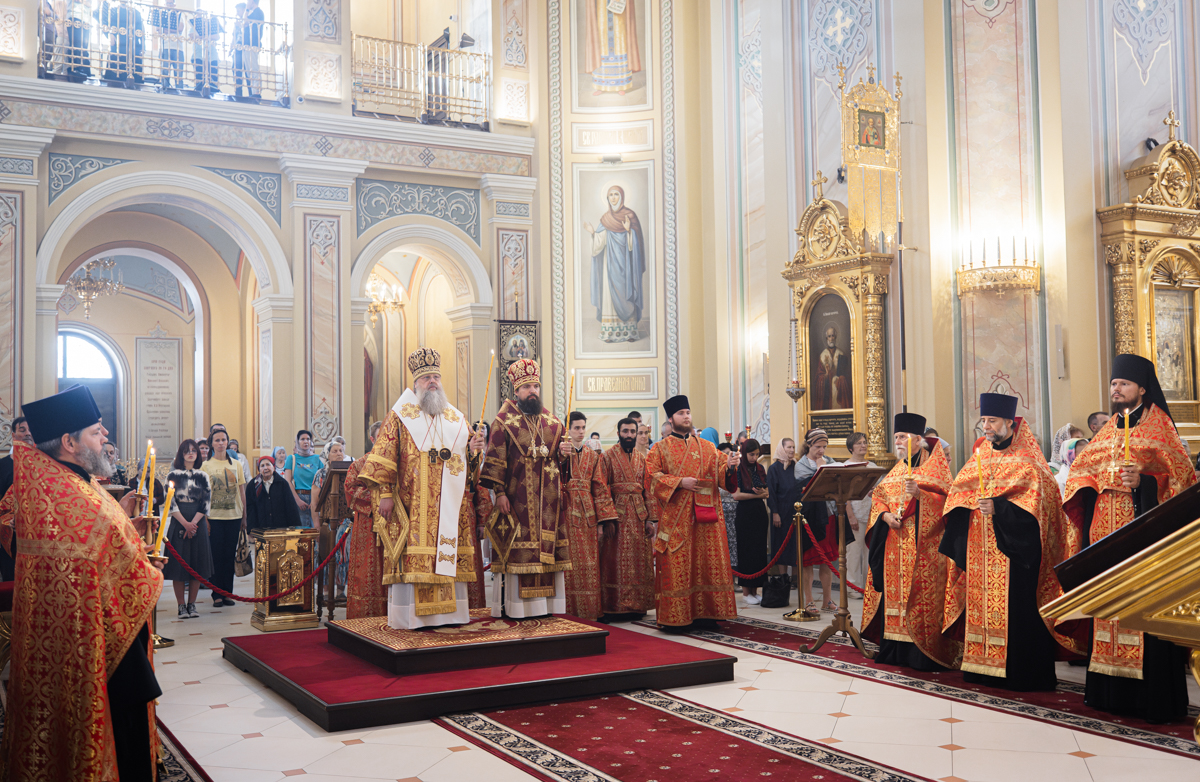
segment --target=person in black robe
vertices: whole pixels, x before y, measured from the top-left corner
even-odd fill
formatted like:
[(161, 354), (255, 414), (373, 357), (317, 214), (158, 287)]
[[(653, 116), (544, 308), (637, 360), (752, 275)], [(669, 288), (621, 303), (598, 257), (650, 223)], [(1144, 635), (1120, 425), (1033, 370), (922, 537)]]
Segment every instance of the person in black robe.
[[(795, 477), (795, 444), (791, 438), (784, 438), (780, 443), (780, 458), (773, 462), (767, 470), (768, 504), (771, 515), (770, 542), (772, 559), (778, 555), (791, 528), (797, 511), (795, 506), (800, 500), (801, 488)], [(781, 555), (773, 572), (781, 574), (789, 567), (798, 568), (796, 542), (794, 533), (785, 553)]]
[[(1170, 496), (1190, 484), (1185, 466), (1191, 461), (1175, 432), (1156, 430), (1148, 448), (1138, 447), (1144, 437), (1151, 437), (1139, 425), (1144, 419), (1159, 418), (1155, 406), (1170, 419), (1170, 411), (1152, 362), (1143, 357), (1131, 354), (1120, 354), (1114, 361), (1110, 385), (1112, 419), (1097, 434), (1097, 442), (1106, 435), (1119, 445), (1126, 426), (1130, 429), (1134, 446), (1131, 452), (1134, 464), (1122, 470), (1122, 482), (1131, 493), (1134, 508), (1130, 518), (1117, 520), (1120, 527), (1158, 506), (1162, 482), (1170, 482)], [(1162, 724), (1185, 719), (1189, 703), (1185, 666), (1189, 650), (1143, 632), (1141, 678), (1130, 678), (1088, 669), (1084, 703), (1098, 710), (1137, 717), (1151, 723)], [(1098, 496), (1095, 480), (1088, 475), (1107, 472), (1112, 467), (1098, 458), (1112, 451), (1101, 442), (1093, 445), (1088, 459), (1078, 460), (1066, 487), (1065, 504), (1069, 513), (1081, 523), (1085, 547), (1091, 544), (1092, 530)], [(1137, 457), (1148, 451), (1157, 451), (1154, 466)]]
[[(737, 537), (739, 572), (754, 576), (768, 565), (767, 545), (769, 520), (766, 502), (768, 495), (765, 469), (757, 463), (761, 450), (758, 440), (751, 438), (743, 442), (740, 449), (743, 458), (737, 473), (738, 489), (733, 495), (737, 503), (735, 522)], [(742, 588), (744, 602), (748, 605), (757, 605), (762, 601), (756, 592), (766, 581), (766, 574), (748, 578), (739, 576), (738, 583)]]
[(274, 459), (268, 455), (258, 458), (258, 473), (246, 487), (246, 525), (248, 529), (263, 529), (301, 527), (299, 511), (290, 487), (286, 480), (275, 472)]

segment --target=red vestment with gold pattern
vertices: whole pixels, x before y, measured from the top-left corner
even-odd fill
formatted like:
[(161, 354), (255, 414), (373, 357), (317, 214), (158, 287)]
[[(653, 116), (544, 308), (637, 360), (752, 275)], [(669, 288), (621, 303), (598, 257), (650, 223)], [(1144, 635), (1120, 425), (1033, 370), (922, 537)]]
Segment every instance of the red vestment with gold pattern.
[[(686, 626), (698, 619), (727, 619), (736, 617), (733, 580), (719, 486), (731, 492), (736, 488), (736, 473), (727, 469), (727, 457), (711, 443), (697, 436), (679, 437), (671, 435), (663, 439), (652, 448), (646, 462), (646, 492), (654, 499), (655, 515), (659, 522), (658, 532), (654, 540), (655, 563), (656, 622), (666, 626)], [(698, 479), (695, 492), (680, 488), (681, 480), (687, 477)], [(697, 521), (696, 505), (702, 505), (703, 513), (714, 521)]]
[(616, 513), (600, 462), (601, 454), (584, 445), (569, 457), (569, 476), (565, 487), (567, 498), (567, 533), (572, 553), (572, 568), (565, 573), (567, 612), (580, 618), (595, 620), (602, 614), (600, 592), (599, 546), (597, 524), (615, 519)]
[[(1038, 564), (1032, 611), (1063, 594), (1053, 567), (1079, 551), (1082, 537), (1063, 512), (1059, 488), (1028, 425), (1017, 417), (1009, 446), (998, 451), (986, 440), (978, 446), (979, 459), (970, 458), (956, 477), (944, 508), (948, 536), (954, 533), (952, 513), (958, 509), (963, 517), (969, 512), (969, 526), (966, 541), (966, 582), (965, 599), (947, 592), (945, 627), (950, 628), (965, 611), (965, 642), (961, 670), (996, 677), (1008, 677), (1009, 648), (1028, 639), (1015, 639), (1010, 632), (1010, 611), (1028, 612), (1030, 606), (1010, 606), (1010, 581), (1017, 577), (1007, 556), (998, 546), (996, 520), (978, 510), (982, 466), (982, 498), (1003, 501), (1030, 516), (1037, 525), (1037, 539), (1020, 541), (1022, 547), (1040, 546), (1040, 555), (1032, 548)], [(1039, 618), (1059, 645), (1076, 654), (1082, 650), (1078, 641), (1055, 630), (1054, 621)], [(1049, 678), (1053, 678), (1053, 652), (1051, 648)]]
[(552, 597), (555, 593), (554, 574), (573, 568), (563, 500), (559, 449), (565, 430), (562, 423), (545, 408), (540, 415), (523, 415), (513, 399), (505, 401), (493, 422), (481, 478), (482, 485), (508, 498), (511, 505), (511, 517), (502, 517), (494, 513), (487, 531), (492, 544), (492, 574), (518, 574), (520, 599)]
[[(446, 539), (456, 547), (454, 576), (435, 573), (440, 541), (439, 519), (444, 471), (467, 470), (470, 466), (457, 456), (431, 464), (430, 454), (436, 454), (436, 442), (418, 444), (394, 408), (387, 415), (365, 464), (358, 474), (358, 482), (370, 488), (373, 522), (371, 528), (382, 550), (382, 584), (414, 584), (416, 614), (420, 616), (454, 613), (456, 609), (455, 582), (468, 584), (476, 580), (474, 551), (472, 547), (474, 516), (470, 493), (464, 490), (458, 503), (457, 540)], [(380, 500), (390, 496), (395, 502), (391, 518), (383, 520), (378, 513)], [(447, 423), (457, 424), (461, 414), (449, 407), (442, 415)], [(415, 405), (405, 405), (405, 414), (413, 418), (423, 415)]]
[(647, 533), (650, 499), (646, 494), (646, 458), (636, 450), (627, 454), (618, 443), (602, 453), (601, 470), (610, 492), (616, 515), (615, 534), (602, 539), (600, 546), (601, 611), (608, 614), (647, 613), (654, 605), (652, 545)]
[(348, 507), (353, 511), (353, 530), (349, 542), (346, 613), (348, 619), (387, 616), (388, 590), (383, 583), (383, 551), (372, 528), (372, 499), (370, 487), (359, 480), (359, 474), (366, 464), (369, 456), (365, 455), (355, 461), (348, 470), (343, 485), (343, 489)]
[[(69, 468), (30, 446), (14, 443), (14, 484), (0, 504), (0, 523), (13, 526), (17, 544), (11, 648), (11, 670), (0, 776), (6, 782), (45, 780), (118, 780), (108, 682), (150, 617), (162, 589), (163, 576), (147, 559), (141, 538), (120, 506), (94, 478), (87, 483)], [(148, 736), (155, 742), (154, 705), (148, 704)]]
[[(911, 479), (917, 484), (919, 495), (914, 499), (905, 492), (905, 483), (910, 478), (906, 461), (899, 461), (873, 490), (871, 511), (867, 527), (868, 535), (887, 535), (884, 553), (884, 592), (875, 591), (873, 577), (866, 580), (864, 598), (863, 633), (889, 640), (915, 644), (924, 655), (946, 668), (957, 668), (962, 659), (962, 644), (942, 633), (948, 586), (962, 590), (961, 571), (938, 551), (944, 530), (943, 509), (953, 480), (948, 459), (939, 441), (933, 440), (932, 448), (918, 465), (912, 468)], [(902, 522), (900, 529), (891, 529), (879, 517), (889, 511)], [(881, 605), (884, 609), (880, 630), (873, 629), (872, 624)], [(872, 551), (879, 544), (872, 539)]]
[[(1089, 521), (1088, 542), (1093, 543), (1130, 523), (1136, 515), (1133, 493), (1120, 481), (1120, 470), (1125, 461), (1124, 444), (1125, 432), (1118, 424), (1122, 416), (1113, 416), (1071, 464), (1064, 492), (1064, 508), (1073, 521), (1081, 527)], [(1162, 410), (1151, 403), (1129, 430), (1129, 454), (1131, 463), (1139, 465), (1142, 478), (1154, 478), (1156, 486), (1155, 505), (1165, 502), (1196, 482), (1195, 471), (1171, 418)], [(1095, 619), (1088, 671), (1124, 678), (1143, 679), (1144, 635), (1139, 631), (1123, 628), (1118, 621)], [(1089, 520), (1084, 501), (1094, 501)]]

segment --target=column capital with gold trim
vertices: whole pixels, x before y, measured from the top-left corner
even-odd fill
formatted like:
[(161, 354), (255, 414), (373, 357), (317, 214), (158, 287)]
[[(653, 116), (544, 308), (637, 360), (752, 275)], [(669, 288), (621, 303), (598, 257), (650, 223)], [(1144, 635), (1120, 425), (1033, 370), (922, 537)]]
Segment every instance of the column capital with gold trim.
[(501, 223), (515, 225), (532, 225), (532, 205), (537, 184), (536, 178), (501, 174), (486, 174), (481, 177), (480, 182), (483, 193), (493, 203), (493, 216), (489, 218), (489, 223)]

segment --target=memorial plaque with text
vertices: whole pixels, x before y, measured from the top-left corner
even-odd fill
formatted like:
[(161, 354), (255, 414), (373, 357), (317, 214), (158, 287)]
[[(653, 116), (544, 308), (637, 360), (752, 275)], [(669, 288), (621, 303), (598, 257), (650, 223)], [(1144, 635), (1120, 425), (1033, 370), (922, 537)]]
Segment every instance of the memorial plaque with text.
[(622, 371), (583, 369), (577, 371), (576, 388), (576, 395), (579, 400), (658, 399), (657, 368), (646, 368)]
[(172, 458), (181, 439), (182, 421), (181, 376), (181, 340), (177, 338), (137, 338), (136, 343), (136, 399), (137, 443), (143, 443), (148, 439), (154, 439), (159, 463)]

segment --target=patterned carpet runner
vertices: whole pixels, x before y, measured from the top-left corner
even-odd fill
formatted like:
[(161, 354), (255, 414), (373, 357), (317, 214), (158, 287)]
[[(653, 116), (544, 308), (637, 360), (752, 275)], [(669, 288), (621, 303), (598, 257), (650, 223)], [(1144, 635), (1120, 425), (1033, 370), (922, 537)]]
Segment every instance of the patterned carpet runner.
[(680, 780), (784, 780), (800, 782), (914, 782), (928, 778), (909, 774), (711, 709), (660, 692), (642, 691), (481, 713), (451, 715), (435, 721), (539, 779), (576, 782), (676, 782)]
[[(906, 668), (876, 664), (860, 655), (847, 638), (835, 635), (815, 654), (798, 651), (799, 647), (814, 642), (825, 623), (807, 625), (779, 623), (744, 617), (721, 622), (721, 631), (696, 631), (689, 634), (703, 640), (841, 673), (1053, 723), (1119, 740), (1142, 744), (1194, 758), (1200, 758), (1200, 746), (1192, 739), (1192, 722), (1198, 713), (1195, 706), (1189, 710), (1189, 722), (1155, 725), (1133, 718), (1120, 717), (1090, 708), (1084, 702), (1083, 684), (1060, 681), (1056, 692), (1019, 693), (964, 683), (960, 672), (925, 673)], [(877, 647), (867, 642), (868, 649), (873, 651)], [(650, 627), (655, 625), (642, 621), (640, 625)]]

